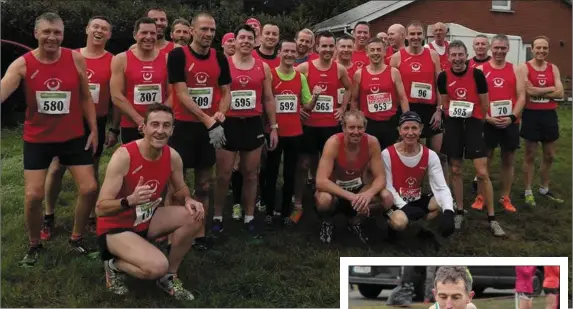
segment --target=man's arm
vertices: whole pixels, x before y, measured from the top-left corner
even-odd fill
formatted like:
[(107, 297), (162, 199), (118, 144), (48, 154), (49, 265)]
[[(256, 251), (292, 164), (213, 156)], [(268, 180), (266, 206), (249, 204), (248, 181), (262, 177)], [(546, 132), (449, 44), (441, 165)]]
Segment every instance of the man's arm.
[[(435, 50), (429, 49), (433, 64), (434, 64), (435, 75), (436, 77), (436, 83), (437, 81), (439, 76), (442, 71), (441, 66), (440, 60), (439, 56)], [(437, 106), (443, 106), (445, 103), (445, 101), (442, 101), (442, 96), (440, 95), (440, 91), (436, 88), (435, 92), (437, 100)], [(444, 77), (445, 79), (445, 74)]]
[[(441, 71), (438, 75), (436, 83), (437, 85), (437, 91), (438, 95), (437, 106), (442, 109), (445, 108), (445, 105), (447, 101), (448, 103), (447, 85), (446, 86), (447, 80), (446, 73)], [(446, 111), (443, 112), (447, 115), (449, 113)]]
[(562, 99), (564, 96), (564, 89), (560, 76), (560, 72), (557, 66), (553, 64), (552, 63), (553, 68), (553, 72), (555, 83), (554, 88), (555, 86), (555, 90), (545, 95), (545, 97), (555, 99)]
[(517, 118), (519, 118), (522, 112), (525, 105), (526, 100), (525, 79), (522, 75), (522, 71), (517, 68), (514, 71), (515, 76), (516, 80), (516, 104), (514, 108), (513, 109), (513, 115)]
[(332, 181), (330, 179), (334, 166), (334, 162), (338, 153), (339, 142), (337, 136), (332, 136), (327, 141), (323, 149), (323, 153), (320, 159), (317, 171), (316, 180), (316, 186), (317, 190), (332, 194), (350, 201), (354, 198), (354, 194), (341, 188)]
[(391, 161), (389, 153), (387, 149), (382, 151), (382, 158), (384, 165), (386, 180), (386, 189), (392, 194), (393, 198), (393, 202), (396, 207), (401, 208), (407, 204), (398, 193), (393, 186), (392, 174), (391, 169)]
[(143, 118), (135, 109), (131, 104), (124, 94), (125, 88), (125, 78), (124, 74), (126, 63), (126, 53), (121, 53), (113, 57), (111, 64), (111, 71), (112, 73), (110, 81), (110, 91), (113, 104), (118, 107), (121, 113), (129, 117), (138, 125), (143, 124)]
[(219, 113), (226, 114), (230, 107), (231, 99), (231, 95), (230, 84), (232, 83), (232, 79), (229, 65), (227, 57), (222, 53), (217, 52), (217, 59), (219, 64), (220, 70), (220, 74), (218, 82), (220, 88), (221, 94), (221, 99), (219, 103)]
[(317, 98), (318, 100), (318, 95), (315, 95), (311, 94), (308, 84), (306, 76), (304, 74), (300, 74), (302, 88), (301, 91), (301, 96), (303, 104), (302, 105), (303, 110), (309, 113), (313, 110), (316, 104)]
[(373, 177), (373, 181), (370, 188), (366, 190), (370, 195), (374, 196), (379, 193), (385, 188), (386, 184), (386, 180), (385, 173), (382, 161), (381, 152), (381, 147), (377, 139), (373, 136), (369, 136), (368, 140), (368, 144), (370, 156), (370, 160), (369, 167), (371, 173)]
[(295, 70), (306, 76), (308, 75), (308, 62), (305, 62), (295, 67)]
[(181, 158), (179, 154), (172, 148), (170, 149), (171, 155), (171, 164), (172, 172), (170, 178), (170, 182), (174, 190), (173, 197), (173, 201), (177, 201), (178, 205), (184, 205), (187, 199), (191, 199), (190, 191), (184, 180), (183, 167), (183, 163)]
[[(168, 76), (167, 79), (165, 83), (167, 85), (166, 94), (166, 99), (164, 103), (163, 101), (163, 104), (172, 108), (173, 108), (173, 96), (172, 98), (173, 92), (173, 88), (168, 82)], [(168, 60), (168, 54), (166, 54), (165, 56), (166, 64)]]
[(400, 52), (396, 52), (398, 53), (395, 53), (391, 56), (389, 64), (391, 67), (398, 68), (401, 62), (401, 57)]
[(406, 95), (400, 73), (397, 68), (391, 68), (391, 74), (398, 97), (400, 101), (400, 105), (403, 113), (409, 111), (409, 104), (408, 99)]
[(429, 177), (429, 181), (431, 190), (438, 204), (441, 208), (442, 212), (446, 210), (453, 210), (453, 199), (452, 194), (445, 180), (442, 168), (439, 157), (434, 151), (430, 150), (429, 157), (427, 172)]
[(343, 111), (347, 110), (348, 105), (350, 101), (351, 95), (351, 88), (352, 84), (348, 76), (348, 73), (345, 67), (340, 64), (336, 63), (337, 64), (338, 74), (340, 80), (342, 84), (345, 89), (345, 92), (343, 96), (343, 101), (341, 105), (341, 107)]
[(474, 69), (474, 77), (478, 94), (480, 100), (480, 104), (482, 109), (482, 114), (487, 116), (487, 112), (489, 107), (489, 99), (487, 82), (484, 73), (480, 70)]
[(124, 177), (129, 172), (130, 158), (126, 148), (124, 147), (119, 147), (112, 156), (108, 164), (103, 182), (96, 205), (95, 213), (96, 212), (97, 217), (110, 216), (123, 211), (121, 204), (121, 199), (116, 199), (116, 198), (122, 187)]
[(87, 122), (91, 132), (97, 132), (97, 126), (95, 106), (93, 102), (89, 88), (89, 80), (87, 77), (87, 65), (84, 57), (80, 53), (76, 51), (72, 51), (72, 54), (75, 65), (79, 75), (80, 93), (80, 103), (82, 107), (83, 113), (84, 118)]
[(358, 69), (355, 73), (353, 77), (352, 89), (351, 94), (351, 110), (355, 110), (359, 109), (359, 103), (360, 97), (359, 99), (360, 93), (360, 86), (362, 69)]
[(5, 101), (13, 92), (17, 90), (19, 86), (21, 81), (24, 77), (26, 72), (26, 63), (23, 57), (18, 57), (15, 61), (11, 63), (1, 80), (0, 87), (0, 104), (5, 102)]
[(526, 90), (526, 94), (530, 96), (545, 97), (547, 94), (552, 92), (556, 90), (556, 88), (554, 87), (534, 87), (528, 79), (528, 76), (529, 70), (526, 64), (524, 63), (519, 66), (518, 69), (521, 72), (523, 80), (526, 86), (525, 89)]
[(276, 125), (276, 103), (273, 95), (272, 88), (272, 76), (270, 68), (267, 64), (263, 62), (263, 65), (265, 74), (265, 78), (263, 82), (263, 92), (264, 106), (268, 121), (271, 126)]

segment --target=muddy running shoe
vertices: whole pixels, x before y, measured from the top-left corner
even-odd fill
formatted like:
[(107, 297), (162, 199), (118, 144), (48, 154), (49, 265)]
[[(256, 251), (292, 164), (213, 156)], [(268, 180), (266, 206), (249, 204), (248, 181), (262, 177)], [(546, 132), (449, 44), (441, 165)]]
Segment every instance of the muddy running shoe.
[(242, 218), (242, 209), (240, 204), (234, 204), (232, 210), (232, 217), (233, 219), (238, 221), (239, 220)]
[(462, 224), (464, 220), (464, 215), (460, 214), (456, 214), (454, 218), (455, 229), (461, 229)]
[(539, 193), (539, 194), (543, 196), (556, 203), (562, 203), (565, 201), (562, 199), (558, 198), (550, 191), (548, 191), (544, 194), (540, 188)]
[(40, 252), (44, 249), (42, 244), (40, 244), (33, 246), (29, 247), (29, 248), (26, 254), (23, 259), (19, 262), (20, 267), (26, 268), (30, 268), (34, 266), (36, 263), (38, 259)]
[(290, 216), (290, 219), (294, 224), (298, 224), (303, 214), (303, 210), (302, 207), (295, 207)]
[(321, 226), (320, 235), (320, 239), (322, 243), (326, 244), (330, 244), (332, 240), (333, 236), (333, 224), (329, 222), (323, 221)]
[(41, 228), (41, 240), (47, 241), (51, 239), (52, 235), (53, 225), (54, 227), (54, 221), (50, 220), (51, 221), (44, 220), (44, 221)]
[(506, 235), (503, 229), (501, 228), (500, 224), (496, 221), (492, 221), (488, 224), (490, 225), (490, 229), (493, 235), (497, 237), (502, 237)]
[(111, 260), (106, 260), (108, 261), (104, 261), (104, 267), (106, 283), (106, 286), (109, 291), (117, 295), (124, 295), (128, 293), (128, 289), (124, 282), (124, 275), (119, 271), (113, 270), (110, 265)]
[(534, 196), (531, 194), (526, 194), (525, 197), (525, 201), (526, 205), (531, 206), (529, 207), (534, 207), (536, 206), (536, 202)]
[(85, 245), (83, 237), (79, 237), (81, 238), (75, 239), (75, 240), (70, 238), (68, 242), (72, 248), (72, 252), (73, 251), (80, 254), (86, 255), (90, 253), (92, 251)]
[(192, 293), (183, 287), (183, 284), (181, 280), (173, 274), (168, 274), (161, 278), (156, 281), (157, 286), (171, 296), (175, 297), (178, 300), (185, 300), (190, 301), (195, 299)]
[(352, 233), (359, 238), (362, 243), (367, 244), (368, 242), (368, 237), (367, 237), (361, 224), (359, 223), (355, 223), (357, 224), (349, 224), (348, 226), (348, 230)]
[(209, 248), (206, 237), (199, 237), (195, 239), (192, 245), (192, 247), (194, 250), (201, 251), (207, 251)]

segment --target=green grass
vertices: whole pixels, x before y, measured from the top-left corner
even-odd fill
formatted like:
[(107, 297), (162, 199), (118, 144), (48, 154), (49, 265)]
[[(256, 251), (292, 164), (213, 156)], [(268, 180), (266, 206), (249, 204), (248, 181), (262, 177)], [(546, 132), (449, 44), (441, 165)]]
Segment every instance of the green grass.
[[(515, 302), (514, 298), (499, 298), (495, 299), (474, 299), (473, 304), (479, 309), (510, 309), (515, 308)], [(355, 306), (350, 306), (350, 309), (394, 309), (398, 307), (386, 306), (382, 304), (371, 304), (373, 305)], [(545, 299), (542, 297), (534, 298), (532, 309), (545, 309)], [(418, 304), (412, 304), (411, 309), (427, 309), (432, 306), (429, 304), (416, 303)]]
[[(2, 289), (1, 300), (4, 307), (176, 307), (182, 306), (215, 307), (339, 307), (339, 256), (569, 256), (572, 250), (571, 227), (571, 108), (562, 108), (560, 112), (561, 138), (558, 143), (557, 157), (552, 173), (552, 191), (565, 199), (565, 203), (558, 206), (537, 197), (539, 206), (534, 210), (522, 208), (522, 152), (518, 155), (513, 198), (519, 210), (517, 214), (499, 214), (498, 219), (508, 234), (508, 239), (497, 239), (490, 235), (484, 215), (470, 210), (463, 230), (449, 239), (439, 241), (440, 249), (432, 242), (414, 237), (418, 226), (411, 228), (397, 245), (383, 242), (385, 227), (381, 223), (381, 232), (376, 231), (375, 222), (367, 222), (373, 244), (368, 248), (346, 233), (344, 218), (337, 218), (336, 240), (332, 246), (321, 245), (318, 238), (319, 222), (311, 207), (312, 201), (309, 193), (306, 198), (307, 211), (298, 227), (285, 231), (268, 232), (263, 243), (253, 243), (241, 230), (241, 225), (230, 219), (230, 200), (225, 212), (225, 233), (217, 242), (215, 252), (190, 252), (181, 266), (180, 276), (198, 299), (186, 305), (169, 299), (156, 289), (153, 282), (129, 281), (132, 293), (122, 298), (106, 293), (102, 268), (100, 261), (69, 255), (67, 239), (71, 230), (75, 188), (70, 176), (66, 173), (63, 190), (56, 211), (57, 235), (44, 246), (48, 249), (34, 269), (18, 268), (18, 262), (25, 254), (27, 242), (23, 217), (22, 130), (1, 131), (2, 189), (1, 205), (2, 215)], [(473, 174), (470, 163), (466, 161), (466, 208), (474, 197), (470, 190)], [(494, 187), (498, 189), (499, 163), (496, 159), (492, 172)], [(110, 154), (109, 150), (104, 156), (100, 172), (103, 173)], [(91, 236), (87, 239), (95, 247), (95, 237)]]

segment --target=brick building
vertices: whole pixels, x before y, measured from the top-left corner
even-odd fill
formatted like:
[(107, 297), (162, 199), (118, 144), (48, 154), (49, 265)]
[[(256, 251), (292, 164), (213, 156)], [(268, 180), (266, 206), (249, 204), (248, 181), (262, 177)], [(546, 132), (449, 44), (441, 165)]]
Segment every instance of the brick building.
[(559, 67), (563, 79), (567, 80), (565, 89), (571, 89), (570, 81), (572, 74), (572, 7), (571, 0), (519, 1), (504, 0), (456, 1), (411, 0), (409, 1), (371, 1), (322, 22), (314, 26), (314, 30), (329, 30), (338, 34), (351, 32), (356, 22), (365, 20), (371, 24), (371, 33), (386, 32), (389, 26), (396, 23), (405, 25), (412, 20), (418, 20), (425, 24), (432, 24), (439, 21), (446, 23), (456, 23), (477, 31), (485, 33), (500, 33), (511, 35), (521, 36), (526, 47), (531, 43), (532, 39), (539, 35), (546, 35), (551, 39), (550, 46), (550, 53), (548, 59)]

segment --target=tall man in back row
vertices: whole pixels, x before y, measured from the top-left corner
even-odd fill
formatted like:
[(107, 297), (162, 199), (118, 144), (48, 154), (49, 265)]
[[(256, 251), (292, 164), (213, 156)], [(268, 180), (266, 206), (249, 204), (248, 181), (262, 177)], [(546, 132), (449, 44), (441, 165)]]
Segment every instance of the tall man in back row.
[[(25, 95), (27, 107), (23, 136), (24, 143), (23, 152), (25, 193), (24, 202), (24, 217), (28, 231), (29, 249), (19, 265), (23, 267), (34, 267), (42, 247), (40, 240), (42, 220), (42, 202), (44, 198), (44, 187), (48, 168), (54, 157), (58, 157), (61, 164), (67, 166), (78, 187), (78, 198), (75, 211), (74, 225), (69, 243), (76, 252), (86, 253), (82, 238), (89, 215), (96, 198), (97, 185), (93, 168), (93, 157), (98, 145), (98, 138), (95, 108), (89, 90), (86, 61), (80, 53), (61, 47), (64, 34), (64, 24), (60, 16), (54, 13), (44, 13), (35, 20), (34, 35), (38, 42), (38, 48), (18, 58), (10, 65), (1, 81), (1, 90), (0, 102), (4, 102), (20, 85), (23, 80), (26, 87)], [(84, 135), (83, 118), (88, 122), (89, 135)]]
[[(104, 265), (107, 289), (116, 294), (122, 295), (128, 292), (123, 280), (122, 272), (137, 278), (150, 280), (157, 279), (157, 286), (176, 299), (185, 300), (194, 300), (193, 295), (183, 287), (181, 280), (177, 276), (177, 271), (185, 255), (189, 250), (204, 217), (203, 204), (192, 199), (183, 177), (183, 163), (178, 153), (166, 144), (173, 131), (173, 113), (170, 107), (159, 104), (151, 104), (146, 112), (142, 128), (143, 138), (123, 145), (113, 155), (107, 167), (105, 177), (96, 206), (98, 243)], [(167, 257), (149, 241), (172, 233), (172, 244)], [(162, 201), (161, 196), (169, 182), (174, 188), (173, 198), (180, 206), (158, 207)]]

